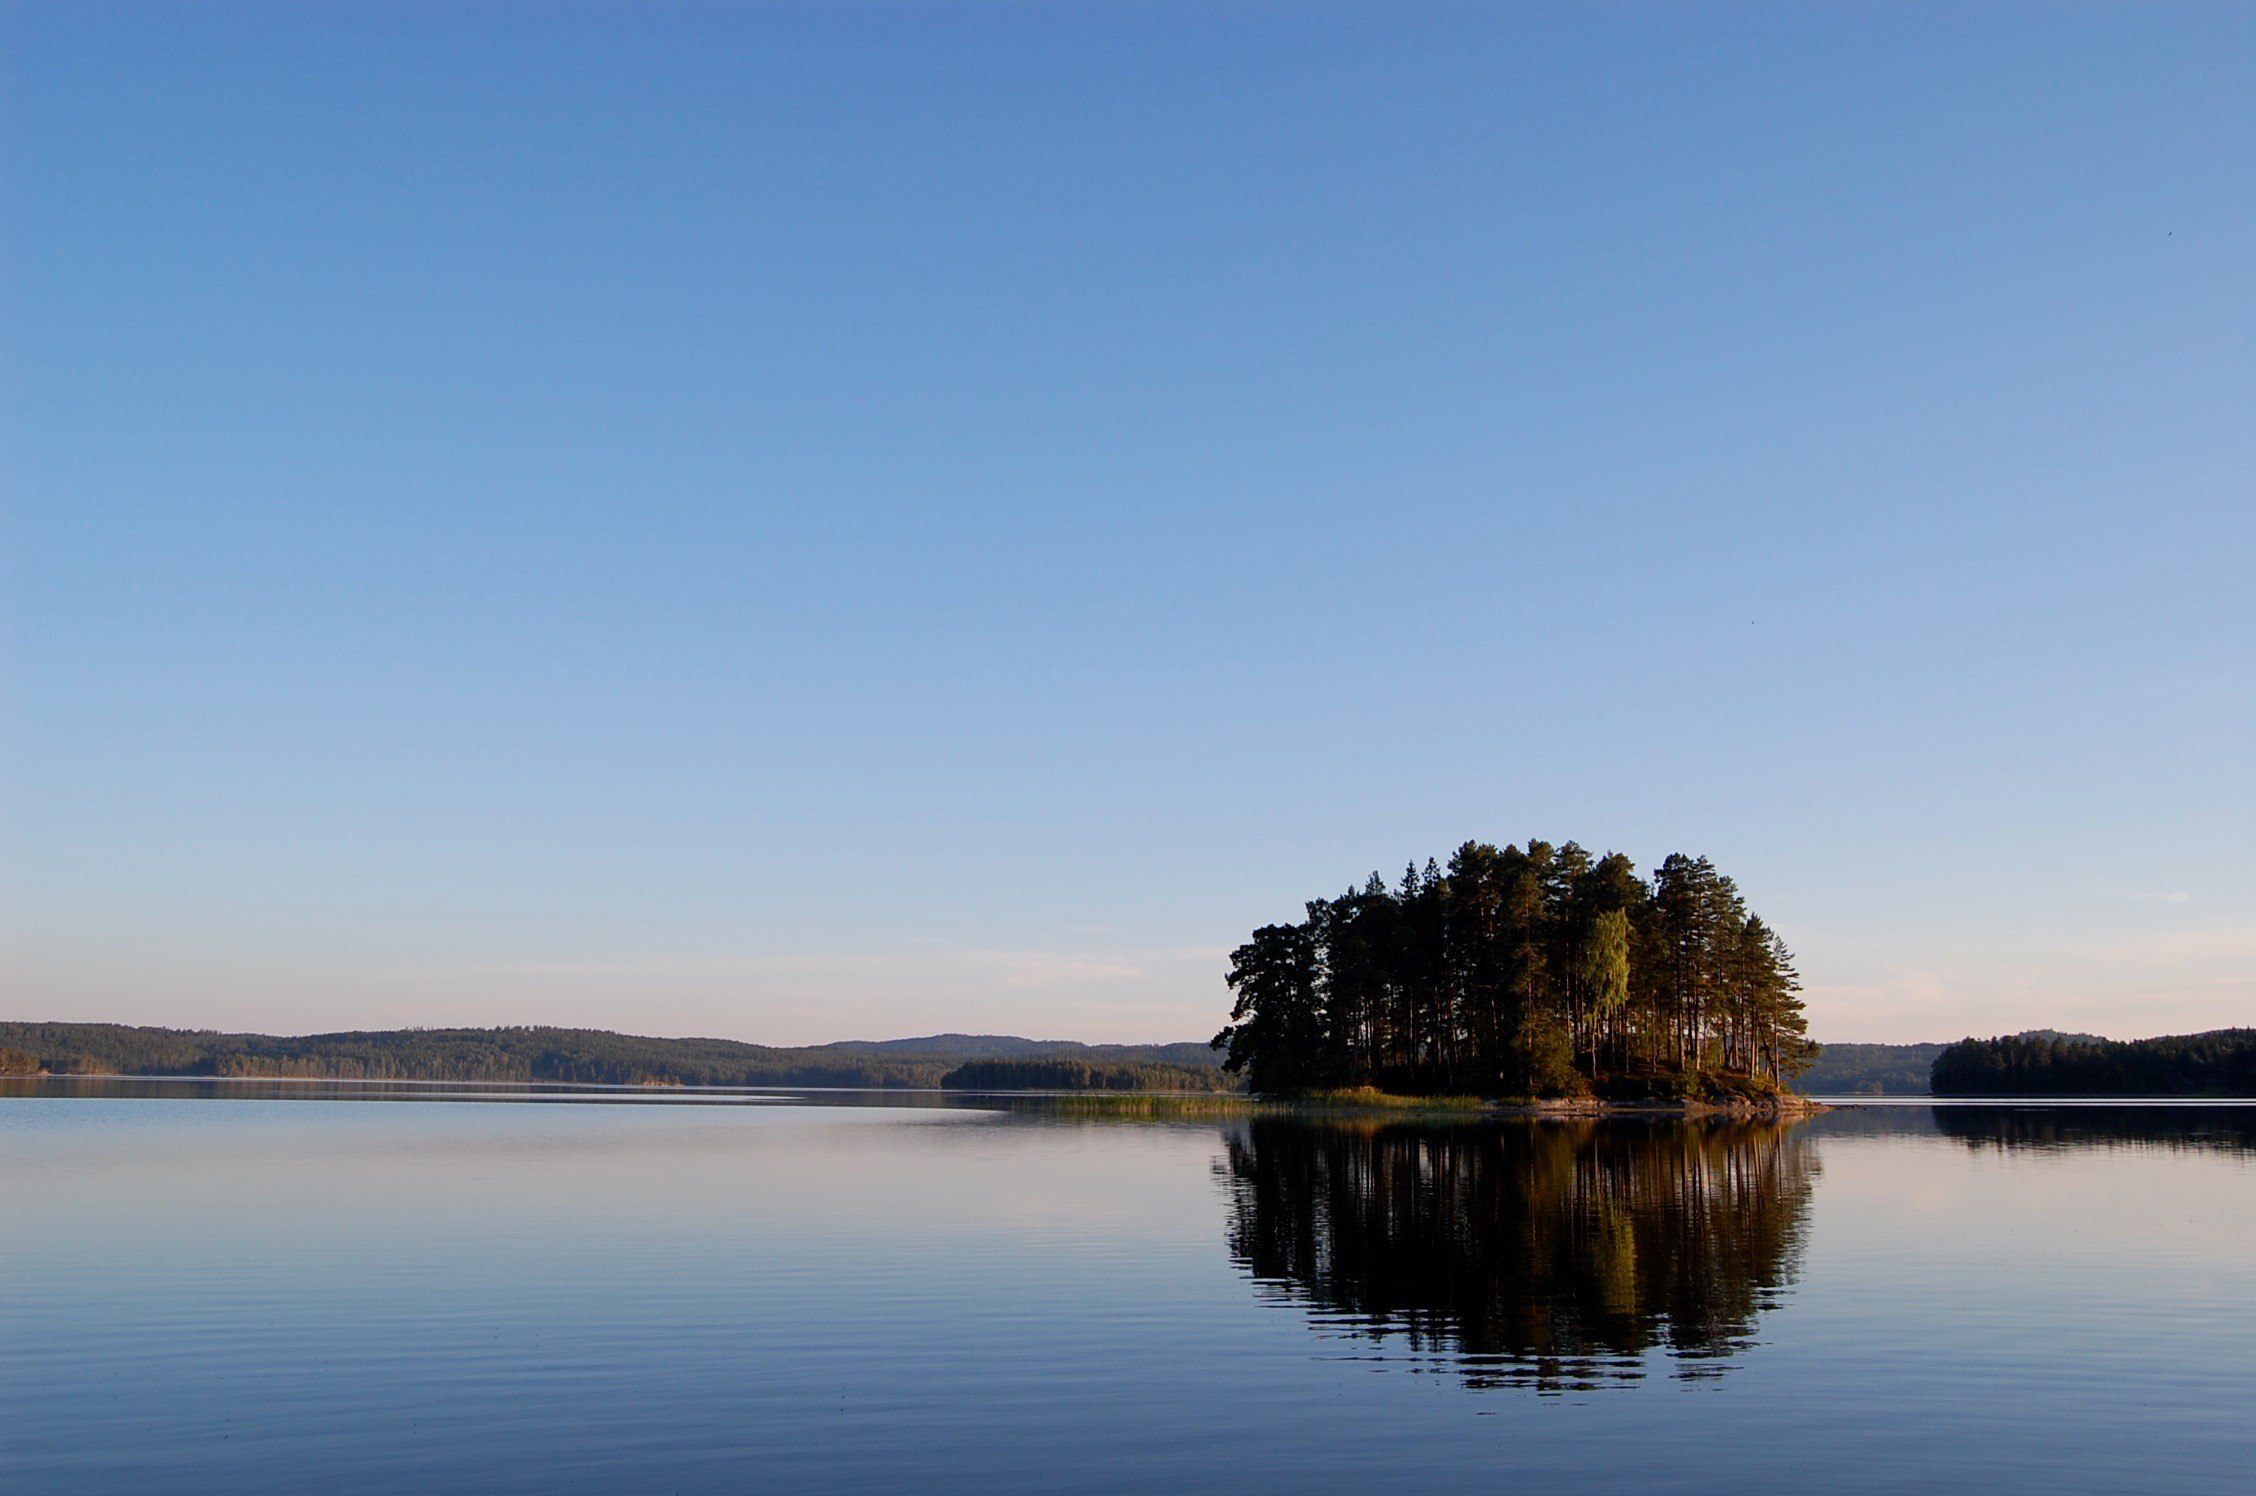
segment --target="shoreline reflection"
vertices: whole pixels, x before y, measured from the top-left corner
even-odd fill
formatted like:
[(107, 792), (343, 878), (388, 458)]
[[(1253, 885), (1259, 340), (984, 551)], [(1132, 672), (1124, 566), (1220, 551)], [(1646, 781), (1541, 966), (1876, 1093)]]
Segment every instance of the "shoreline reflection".
[(2068, 1107), (2040, 1104), (1933, 1107), (1934, 1129), (1972, 1149), (2054, 1152), (2091, 1148), (2137, 1147), (2256, 1154), (2256, 1108), (2226, 1103), (2157, 1105), (2133, 1103)]

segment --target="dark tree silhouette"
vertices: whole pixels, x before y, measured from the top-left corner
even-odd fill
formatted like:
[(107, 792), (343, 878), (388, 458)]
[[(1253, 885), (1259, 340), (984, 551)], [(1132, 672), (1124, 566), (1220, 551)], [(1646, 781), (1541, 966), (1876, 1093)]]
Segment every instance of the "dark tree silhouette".
[(1935, 1095), (2079, 1096), (2256, 1096), (2256, 1029), (2228, 1029), (2193, 1035), (2118, 1042), (2084, 1036), (2036, 1033), (1986, 1039), (1965, 1039), (1944, 1049), (1933, 1061), (1930, 1084)]
[(1792, 955), (1774, 930), (1748, 911), (1735, 885), (1706, 859), (1671, 855), (1647, 883), (1619, 853), (1594, 858), (1578, 845), (1530, 841), (1525, 848), (1466, 842), (1443, 870), (1431, 861), (1390, 890), (1378, 875), (1336, 899), (1311, 902), (1301, 924), (1266, 926), (1232, 954), (1233, 1011), (1214, 1044), (1257, 1091), (1274, 1092), (1371, 1085), (1404, 1092), (1550, 1096), (1587, 1092), (1690, 1097), (1773, 1092), (1812, 1058)]

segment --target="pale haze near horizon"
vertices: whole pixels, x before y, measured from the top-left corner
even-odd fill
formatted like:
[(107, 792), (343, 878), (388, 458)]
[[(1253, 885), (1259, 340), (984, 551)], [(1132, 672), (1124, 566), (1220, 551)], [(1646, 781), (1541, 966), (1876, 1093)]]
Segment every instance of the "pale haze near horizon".
[(6, 10), (0, 255), (5, 1016), (265, 1030), (543, 1022), (793, 1043), (962, 1029), (1128, 1042), (1204, 1038), (1224, 1018), (1226, 951), (1256, 925), (1471, 838), (1711, 855), (1797, 951), (1818, 1038), (1909, 1042), (2046, 1025), (2125, 1037), (2256, 1023), (2256, 601), (2256, 12), (2244, 7), (14, 6)]

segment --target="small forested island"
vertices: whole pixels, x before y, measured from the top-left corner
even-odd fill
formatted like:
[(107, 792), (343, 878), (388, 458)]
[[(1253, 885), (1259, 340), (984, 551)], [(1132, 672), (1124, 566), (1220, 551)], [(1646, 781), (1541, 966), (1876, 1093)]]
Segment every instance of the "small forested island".
[(1363, 887), (1307, 904), (1303, 922), (1262, 927), (1232, 953), (1228, 982), (1236, 997), (1229, 1024), (1211, 1041), (1256, 1093), (1304, 1095), (1367, 1088), (1386, 1093), (1774, 1108), (1799, 1104), (1785, 1084), (1813, 1059), (1793, 959), (1779, 935), (1749, 909), (1734, 883), (1705, 857), (1670, 855), (1647, 880), (1624, 855), (1531, 840), (1525, 847), (1466, 842), (1444, 866), (1411, 867), (1392, 888), (1375, 872)]
[(2117, 1042), (2093, 1036), (2039, 1032), (1985, 1039), (1967, 1038), (1942, 1050), (1933, 1063), (1930, 1086), (1935, 1096), (2256, 1097), (2256, 1029), (2229, 1029), (2190, 1035)]

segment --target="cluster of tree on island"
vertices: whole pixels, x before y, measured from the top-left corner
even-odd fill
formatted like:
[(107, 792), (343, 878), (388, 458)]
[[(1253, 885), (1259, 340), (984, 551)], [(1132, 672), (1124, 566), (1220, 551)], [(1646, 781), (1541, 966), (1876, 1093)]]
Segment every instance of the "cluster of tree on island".
[(1777, 933), (1749, 910), (1733, 882), (1704, 857), (1670, 855), (1646, 880), (1627, 857), (1531, 840), (1525, 847), (1466, 842), (1443, 866), (1412, 867), (1391, 889), (1375, 872), (1364, 887), (1308, 904), (1303, 922), (1262, 927), (1232, 953), (1228, 982), (1236, 997), (1230, 1021), (1212, 1043), (1257, 1092), (1289, 1092), (1363, 1086), (1414, 1094), (1718, 1097), (1773, 1092), (1813, 1057), (1791, 954)]

